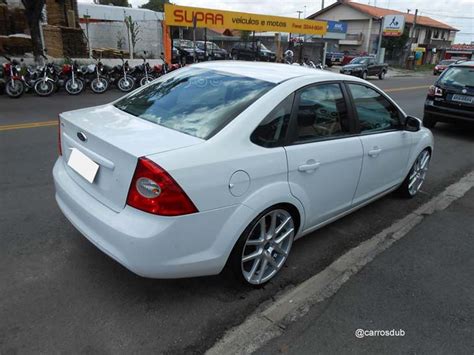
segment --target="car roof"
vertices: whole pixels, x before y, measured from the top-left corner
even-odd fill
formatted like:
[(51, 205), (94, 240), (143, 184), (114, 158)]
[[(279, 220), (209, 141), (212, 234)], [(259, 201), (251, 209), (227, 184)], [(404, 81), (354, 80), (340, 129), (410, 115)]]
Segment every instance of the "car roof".
[(337, 80), (347, 80), (347, 76), (323, 70), (307, 68), (297, 65), (291, 65), (279, 63), (250, 62), (242, 61), (211, 61), (194, 64), (191, 66), (195, 67), (202, 68), (224, 72), (236, 75), (240, 75), (274, 83), (279, 83), (294, 78), (304, 76), (314, 76), (318, 81)]
[(452, 66), (456, 66), (457, 67), (461, 66), (470, 67), (474, 67), (474, 61), (470, 60), (471, 61), (466, 61), (458, 63), (452, 64)]

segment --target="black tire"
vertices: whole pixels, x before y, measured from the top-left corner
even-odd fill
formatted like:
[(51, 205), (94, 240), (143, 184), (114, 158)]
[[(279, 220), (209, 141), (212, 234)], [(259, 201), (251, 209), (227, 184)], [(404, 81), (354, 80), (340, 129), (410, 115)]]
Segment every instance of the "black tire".
[(362, 75), (361, 73), (361, 78), (365, 80), (366, 80), (368, 75), (367, 71), (363, 71)]
[(411, 198), (415, 197), (418, 192), (421, 185), (417, 188), (415, 192), (411, 191), (410, 190), (410, 178), (414, 172), (414, 171), (417, 167), (417, 163), (420, 158), (421, 157), (425, 154), (427, 153), (428, 155), (428, 159), (425, 172), (424, 173), (423, 179), (420, 184), (422, 184), (426, 175), (431, 157), (431, 153), (429, 149), (424, 149), (418, 156), (410, 170), (405, 179), (398, 189), (397, 191), (399, 195), (405, 198)]
[[(297, 220), (292, 212), (284, 206), (276, 205), (265, 210), (256, 217), (246, 228), (238, 240), (233, 249), (227, 263), (227, 266), (239, 282), (245, 285), (258, 288), (263, 286), (275, 277), (284, 266), (286, 262), (292, 246), (294, 236), (297, 230)], [(289, 225), (294, 230), (288, 238), (289, 246), (284, 246), (288, 249), (284, 261), (279, 260), (282, 264), (278, 270), (274, 269), (275, 273), (271, 275), (268, 279), (263, 280), (259, 283), (251, 282), (244, 277), (244, 262), (243, 260), (245, 248), (248, 248), (247, 241), (251, 237), (253, 236), (252, 232), (255, 232), (255, 228), (260, 228), (259, 223), (262, 218), (265, 219), (266, 216), (272, 212), (283, 213), (291, 217), (291, 221)], [(265, 246), (263, 246), (261, 251), (265, 252)], [(257, 276), (261, 270), (259, 267), (258, 269)], [(264, 275), (267, 269), (262, 271)], [(261, 248), (259, 247), (255, 246), (255, 248)]]
[(69, 95), (77, 95), (81, 93), (84, 89), (85, 86), (83, 81), (80, 79), (76, 78), (75, 81), (75, 83), (76, 87), (73, 87), (72, 83), (72, 79), (68, 79), (65, 84), (64, 86), (66, 91)]
[(13, 80), (13, 88), (9, 85), (11, 85), (11, 81), (7, 81), (5, 85), (5, 93), (11, 98), (18, 98), (22, 96), (25, 90), (25, 86), (23, 82), (19, 80)]
[(44, 81), (40, 79), (34, 84), (34, 89), (37, 95), (42, 97), (46, 97), (51, 95), (54, 91), (56, 87), (55, 83), (52, 81)]
[(423, 118), (423, 126), (427, 127), (425, 128), (430, 128), (430, 129), (434, 128), (437, 122), (431, 115), (425, 114)]
[(379, 73), (378, 77), (380, 80), (384, 80), (385, 78), (386, 72), (387, 71), (383, 70)]

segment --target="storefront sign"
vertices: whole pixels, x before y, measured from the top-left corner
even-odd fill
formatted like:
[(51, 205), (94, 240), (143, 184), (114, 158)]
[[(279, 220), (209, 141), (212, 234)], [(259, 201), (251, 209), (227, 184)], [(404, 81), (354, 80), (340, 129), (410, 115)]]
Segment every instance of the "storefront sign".
[(346, 33), (347, 31), (347, 23), (335, 21), (328, 20), (327, 23), (327, 32), (336, 33)]
[(383, 36), (393, 37), (397, 37), (402, 35), (404, 30), (405, 23), (405, 19), (404, 15), (388, 15), (383, 17)]
[(181, 6), (165, 4), (165, 21), (167, 26), (178, 26), (193, 27), (193, 19), (195, 19), (196, 27), (219, 28), (240, 30), (264, 32), (287, 32), (303, 34), (324, 35), (327, 30), (327, 25), (326, 21), (316, 21), (274, 16), (226, 11)]

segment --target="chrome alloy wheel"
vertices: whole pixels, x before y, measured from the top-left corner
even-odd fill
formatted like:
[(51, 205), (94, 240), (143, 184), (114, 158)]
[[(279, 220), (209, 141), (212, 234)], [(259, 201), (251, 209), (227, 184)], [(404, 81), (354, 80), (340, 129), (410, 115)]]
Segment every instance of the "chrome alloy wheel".
[(287, 210), (280, 209), (276, 209), (269, 212), (260, 218), (249, 233), (242, 252), (241, 261), (241, 270), (244, 277), (249, 284), (259, 285), (265, 283), (270, 279), (281, 269), (289, 254), (293, 242), (295, 231), (293, 218)]
[(426, 177), (426, 172), (427, 174), (430, 158), (430, 152), (427, 150), (423, 150), (417, 158), (410, 172), (408, 183), (408, 191), (411, 196), (414, 196), (420, 189)]

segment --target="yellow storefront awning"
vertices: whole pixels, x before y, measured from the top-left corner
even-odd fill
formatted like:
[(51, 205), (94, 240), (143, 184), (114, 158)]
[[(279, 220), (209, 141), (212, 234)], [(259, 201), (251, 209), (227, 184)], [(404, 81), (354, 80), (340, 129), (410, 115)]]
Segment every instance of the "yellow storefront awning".
[(275, 16), (218, 10), (181, 6), (169, 4), (165, 4), (165, 21), (167, 26), (176, 26), (193, 27), (195, 22), (196, 27), (219, 28), (231, 29), (249, 31), (268, 32), (284, 32), (315, 35), (322, 35), (326, 34), (327, 28), (327, 22)]

